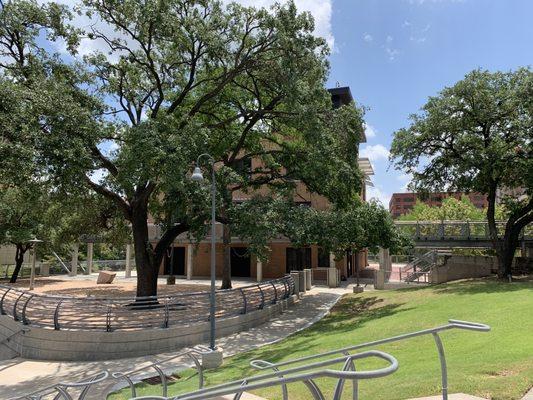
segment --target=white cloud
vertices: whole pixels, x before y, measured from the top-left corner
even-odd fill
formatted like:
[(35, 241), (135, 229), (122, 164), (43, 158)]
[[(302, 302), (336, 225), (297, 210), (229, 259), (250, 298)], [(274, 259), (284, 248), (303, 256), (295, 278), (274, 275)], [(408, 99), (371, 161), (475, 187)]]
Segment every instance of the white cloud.
[(388, 209), (389, 202), (391, 197), (391, 194), (385, 191), (384, 191), (379, 187), (367, 187), (367, 198), (368, 200), (372, 199), (376, 199), (382, 203), (384, 207)]
[(397, 49), (396, 49), (389, 47), (385, 47), (385, 50), (387, 54), (390, 61), (394, 61), (396, 58), (400, 53), (401, 52)]
[(393, 41), (393, 37), (390, 35), (389, 34), (386, 38), (386, 43), (391, 43)]
[(373, 138), (376, 136), (377, 130), (371, 125), (367, 123), (364, 123), (365, 136), (368, 138)]
[(375, 145), (366, 145), (360, 152), (360, 156), (368, 158), (372, 161), (375, 161), (383, 159), (388, 159), (389, 155), (389, 151), (386, 147), (381, 144), (377, 144)]
[(411, 26), (411, 23), (407, 20), (405, 20), (402, 25), (403, 29), (404, 28)]
[(411, 36), (410, 39), (410, 41), (417, 43), (423, 43), (428, 39), (425, 37), (419, 37)]
[(411, 4), (416, 4), (421, 5), (429, 3), (442, 3), (446, 2), (455, 3), (460, 3), (466, 1), (464, 0), (409, 0), (407, 1)]
[(403, 192), (407, 192), (408, 190), (408, 186), (411, 181), (413, 177), (411, 174), (404, 173), (402, 174), (397, 176), (396, 179), (402, 184), (401, 191)]
[(372, 35), (371, 35), (367, 33), (366, 32), (363, 36), (363, 40), (368, 43), (369, 43), (373, 41), (373, 39)]

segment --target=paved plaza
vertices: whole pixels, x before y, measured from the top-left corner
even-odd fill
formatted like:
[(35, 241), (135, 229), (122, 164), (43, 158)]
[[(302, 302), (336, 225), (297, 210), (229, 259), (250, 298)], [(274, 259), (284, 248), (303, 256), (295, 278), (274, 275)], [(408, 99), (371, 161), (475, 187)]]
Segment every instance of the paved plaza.
[[(27, 393), (60, 381), (76, 381), (92, 375), (97, 372), (106, 369), (113, 372), (131, 370), (151, 363), (157, 360), (171, 357), (174, 353), (98, 362), (62, 362), (25, 360), (20, 358), (0, 362), (0, 398), (6, 398)], [(275, 317), (266, 323), (258, 327), (222, 338), (216, 344), (223, 348), (226, 357), (279, 341), (296, 332), (306, 328), (326, 315), (333, 306), (343, 294), (351, 292), (352, 284), (346, 284), (341, 287), (332, 289), (323, 287), (315, 287), (304, 295), (293, 307), (289, 307), (283, 314)], [(102, 399), (114, 384), (110, 381), (98, 387), (96, 391), (91, 391), (89, 399)], [(165, 365), (165, 372), (170, 373), (183, 367), (183, 360), (177, 360)], [(186, 281), (194, 285), (202, 285), (207, 284), (205, 280)], [(250, 281), (240, 280), (234, 283), (236, 287), (252, 283)], [(76, 281), (91, 280), (91, 277), (77, 276)], [(178, 281), (177, 287), (182, 283)]]

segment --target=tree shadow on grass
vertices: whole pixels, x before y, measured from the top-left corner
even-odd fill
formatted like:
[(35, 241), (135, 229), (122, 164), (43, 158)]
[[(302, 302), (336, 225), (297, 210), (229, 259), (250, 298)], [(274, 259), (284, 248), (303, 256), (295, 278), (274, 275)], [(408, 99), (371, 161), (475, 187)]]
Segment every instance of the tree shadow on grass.
[[(331, 334), (337, 334), (345, 332), (352, 332), (364, 326), (369, 322), (394, 315), (400, 312), (406, 311), (412, 309), (403, 307), (404, 303), (383, 304), (384, 300), (376, 296), (372, 297), (357, 297), (347, 296), (338, 303), (332, 310), (330, 314), (310, 327), (302, 331), (298, 332), (276, 345), (261, 349), (254, 350), (253, 358), (259, 358), (275, 363), (286, 358), (288, 354), (308, 350), (311, 340)], [(251, 358), (250, 353), (246, 352), (232, 357), (231, 365), (235, 367), (242, 362), (246, 362), (246, 366), (242, 372), (251, 368), (247, 365)], [(328, 350), (333, 350), (337, 347), (334, 347)]]
[(469, 295), (485, 293), (505, 293), (518, 291), (528, 289), (533, 291), (533, 281), (526, 279), (517, 279), (510, 283), (499, 279), (495, 277), (488, 277), (490, 278), (473, 279), (457, 281), (433, 286), (434, 293), (439, 294), (448, 294)]

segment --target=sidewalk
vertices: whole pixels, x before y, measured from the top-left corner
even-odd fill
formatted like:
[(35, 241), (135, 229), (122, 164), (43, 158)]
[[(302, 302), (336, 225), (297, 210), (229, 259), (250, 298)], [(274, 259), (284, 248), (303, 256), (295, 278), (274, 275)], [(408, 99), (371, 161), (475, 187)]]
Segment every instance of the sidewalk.
[[(16, 359), (0, 362), (0, 398), (4, 399), (25, 394), (61, 381), (77, 381), (106, 369), (113, 372), (131, 370), (153, 362), (158, 359), (170, 357), (173, 353), (99, 362), (67, 362), (39, 361)], [(296, 332), (306, 328), (325, 316), (342, 295), (351, 292), (352, 285), (345, 285), (344, 287), (332, 289), (317, 286), (305, 294), (299, 302), (268, 322), (258, 327), (219, 339), (216, 345), (223, 348), (225, 357), (277, 342)], [(111, 379), (99, 393), (91, 391), (86, 399), (104, 399), (106, 392), (115, 382)], [(178, 369), (184, 365), (178, 359), (175, 365), (165, 364), (165, 371), (170, 372)]]

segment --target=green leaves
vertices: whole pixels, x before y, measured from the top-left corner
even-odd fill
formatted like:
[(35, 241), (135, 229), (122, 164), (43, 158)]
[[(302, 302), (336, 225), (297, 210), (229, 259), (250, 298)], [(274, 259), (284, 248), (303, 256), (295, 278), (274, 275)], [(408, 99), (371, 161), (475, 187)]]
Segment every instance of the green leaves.
[(413, 173), (413, 188), (423, 190), (455, 189), (461, 191), (478, 191), (487, 194), (492, 183), (500, 187), (523, 187), (531, 192), (532, 148), (533, 129), (532, 110), (533, 72), (528, 68), (521, 68), (516, 71), (506, 73), (475, 70), (454, 86), (444, 89), (438, 96), (429, 98), (421, 113), (411, 116), (411, 127), (396, 131), (391, 150), (391, 157), (397, 168)]

